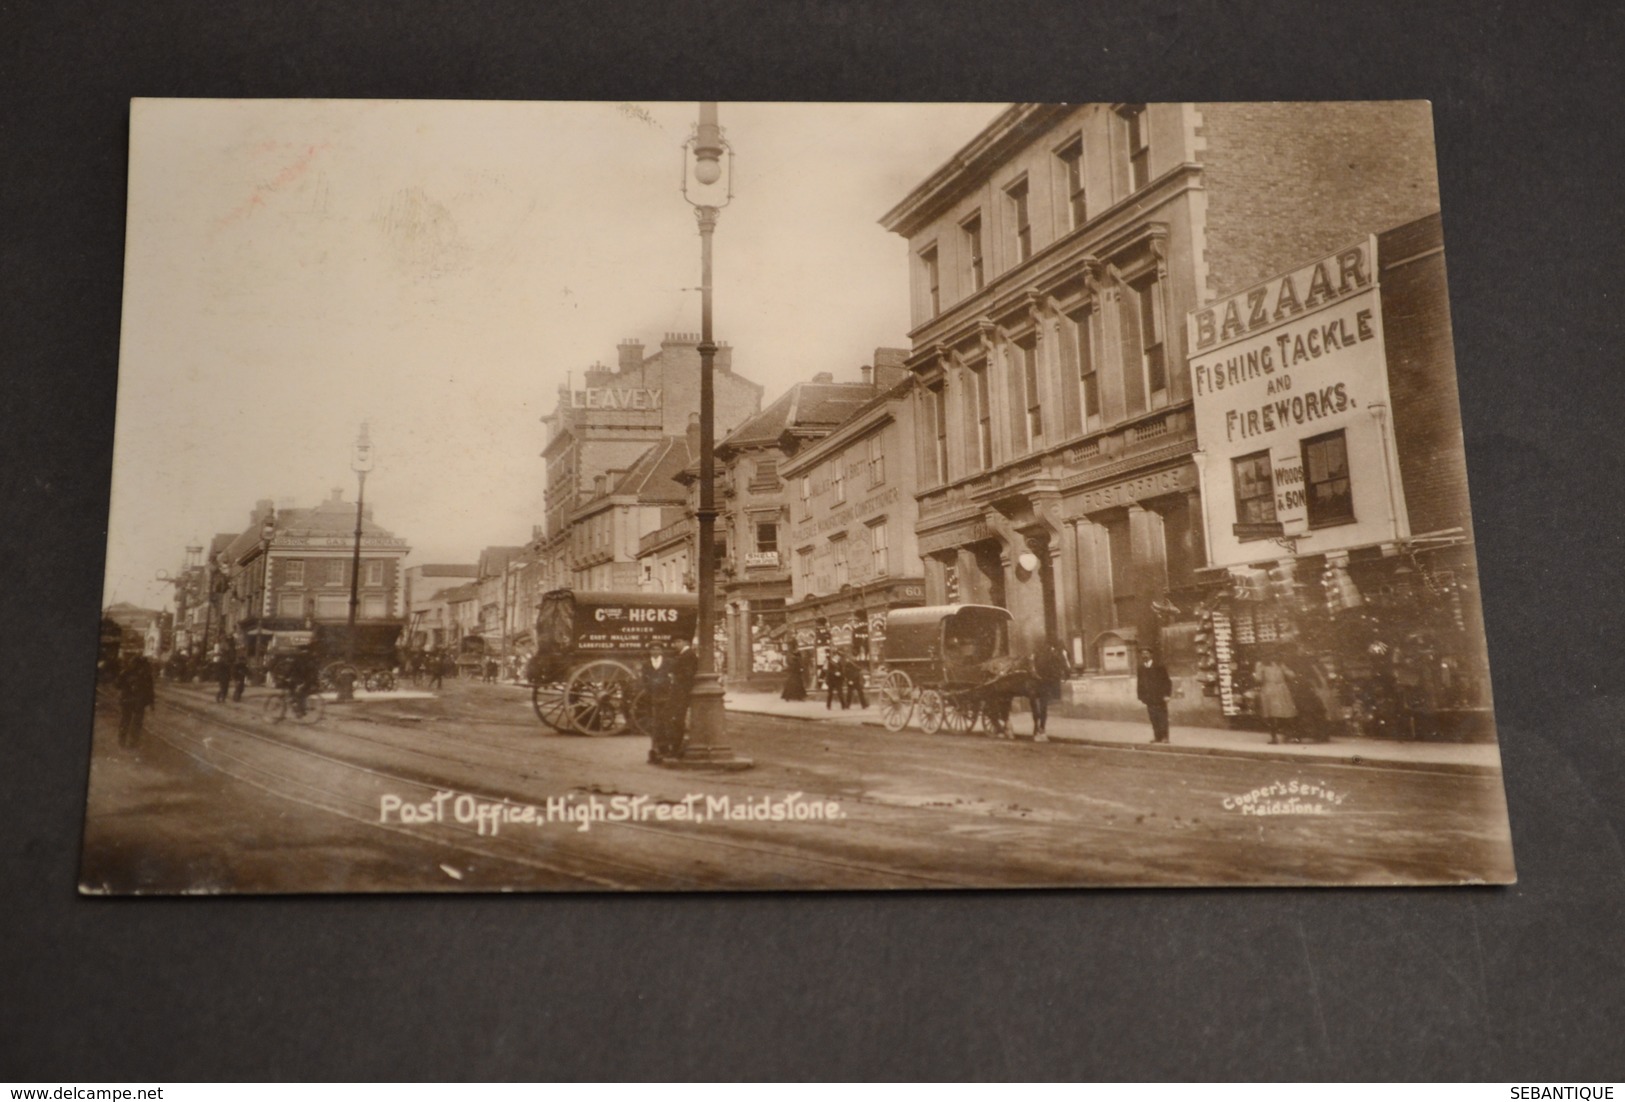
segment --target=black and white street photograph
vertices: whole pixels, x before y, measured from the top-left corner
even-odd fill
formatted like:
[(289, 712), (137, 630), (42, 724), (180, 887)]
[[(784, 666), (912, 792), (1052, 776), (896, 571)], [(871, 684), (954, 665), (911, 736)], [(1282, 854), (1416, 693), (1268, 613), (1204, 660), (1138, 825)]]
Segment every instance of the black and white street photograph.
[(132, 103), (125, 289), (106, 580), (80, 890), (89, 894), (1458, 884), (1514, 882), (1462, 442), (1431, 110), (1425, 102), (966, 104), (522, 103), (138, 99)]

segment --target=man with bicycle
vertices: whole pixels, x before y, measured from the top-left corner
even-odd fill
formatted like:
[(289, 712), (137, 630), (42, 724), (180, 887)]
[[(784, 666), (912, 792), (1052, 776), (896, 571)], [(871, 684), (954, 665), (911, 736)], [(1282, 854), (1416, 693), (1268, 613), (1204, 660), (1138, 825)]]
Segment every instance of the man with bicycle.
[(311, 646), (306, 644), (299, 647), (287, 667), (286, 682), (294, 716), (302, 717), (306, 711), (308, 697), (319, 689), (319, 670)]

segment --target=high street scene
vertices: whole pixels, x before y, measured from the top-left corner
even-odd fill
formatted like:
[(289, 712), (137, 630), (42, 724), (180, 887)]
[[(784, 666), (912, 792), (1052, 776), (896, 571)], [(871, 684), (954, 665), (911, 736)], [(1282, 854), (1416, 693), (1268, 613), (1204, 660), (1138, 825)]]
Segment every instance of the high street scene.
[(153, 100), (134, 103), (120, 403), (81, 889), (89, 893), (810, 889), (1506, 883), (1514, 879), (1468, 502), (1430, 113), (1424, 103), (878, 105), (401, 103)]

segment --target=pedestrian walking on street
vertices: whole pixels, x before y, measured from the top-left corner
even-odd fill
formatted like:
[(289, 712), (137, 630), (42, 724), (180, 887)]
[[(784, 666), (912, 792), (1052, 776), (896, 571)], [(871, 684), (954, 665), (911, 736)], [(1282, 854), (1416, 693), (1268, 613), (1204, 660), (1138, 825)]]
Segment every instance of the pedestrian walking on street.
[(117, 681), (121, 710), (118, 740), (121, 747), (132, 748), (138, 746), (143, 727), (144, 713), (147, 708), (155, 706), (155, 689), (151, 664), (146, 657), (138, 655), (130, 659), (121, 672)]
[(1152, 743), (1169, 743), (1168, 699), (1172, 692), (1171, 677), (1154, 650), (1148, 648), (1142, 652), (1141, 664), (1137, 671), (1136, 684), (1138, 698), (1146, 706), (1153, 731)]
[(852, 699), (856, 698), (861, 708), (868, 709), (868, 704), (865, 686), (865, 674), (863, 668), (851, 653), (842, 653), (840, 660), (840, 673), (842, 689), (842, 704), (843, 710), (847, 709)]
[(1279, 742), (1285, 729), (1291, 726), (1298, 716), (1290, 682), (1292, 675), (1273, 650), (1255, 668), (1254, 675), (1260, 691), (1259, 703), (1260, 713), (1269, 731), (1271, 745)]
[(218, 687), (215, 699), (217, 703), (227, 703), (230, 687), (233, 663), (232, 656), (229, 652), (224, 651), (215, 659), (215, 673)]
[(235, 655), (231, 664), (233, 684), (232, 703), (241, 702), (245, 689), (249, 671), (248, 663), (245, 657), (241, 655)]
[(1029, 686), (1029, 703), (1033, 716), (1035, 741), (1048, 741), (1046, 728), (1049, 702), (1060, 700), (1062, 681), (1070, 677), (1072, 673), (1071, 663), (1066, 651), (1051, 635), (1039, 647), (1033, 657), (1033, 676)]
[(843, 680), (840, 658), (832, 646), (827, 652), (823, 671), (826, 685), (826, 710), (831, 709), (834, 701), (839, 699), (843, 710), (848, 709), (848, 702), (843, 687)]
[(806, 699), (806, 691), (804, 679), (804, 665), (799, 648), (791, 644), (786, 661), (785, 679), (780, 698), (787, 701), (802, 701)]
[(430, 659), (431, 687), (437, 689), (441, 689), (446, 666), (450, 661), (449, 657), (436, 655)]

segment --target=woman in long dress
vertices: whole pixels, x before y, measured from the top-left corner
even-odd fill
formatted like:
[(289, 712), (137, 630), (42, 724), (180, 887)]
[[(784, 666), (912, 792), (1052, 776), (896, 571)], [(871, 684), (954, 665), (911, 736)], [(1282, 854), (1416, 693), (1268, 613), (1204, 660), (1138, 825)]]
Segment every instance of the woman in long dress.
[(789, 649), (785, 667), (785, 679), (780, 698), (786, 701), (801, 701), (806, 699), (803, 664), (799, 648), (792, 645)]
[(1255, 667), (1255, 678), (1260, 688), (1260, 712), (1270, 733), (1270, 744), (1277, 744), (1281, 739), (1282, 729), (1296, 719), (1298, 715), (1289, 683), (1290, 673), (1275, 654), (1271, 653)]

